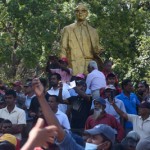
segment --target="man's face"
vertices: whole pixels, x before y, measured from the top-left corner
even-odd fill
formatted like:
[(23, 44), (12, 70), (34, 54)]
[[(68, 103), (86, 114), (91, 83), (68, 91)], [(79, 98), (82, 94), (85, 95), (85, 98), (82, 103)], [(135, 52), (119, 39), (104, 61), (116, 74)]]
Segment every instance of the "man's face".
[(134, 91), (133, 90), (133, 84), (131, 82), (127, 82), (129, 83), (124, 87), (125, 91), (130, 92)]
[(144, 92), (146, 92), (146, 88), (143, 84), (139, 83), (138, 86), (138, 93), (141, 95), (143, 95)]
[(94, 108), (98, 109), (101, 108), (99, 109), (103, 108), (101, 104), (99, 104), (101, 103), (95, 100), (94, 103)]
[(139, 106), (138, 110), (140, 110), (138, 112), (140, 116), (144, 116), (149, 114), (150, 116), (150, 109), (146, 108), (140, 108)]
[(107, 79), (107, 84), (110, 85), (108, 84), (114, 85), (115, 83), (115, 77), (110, 77)]
[(15, 85), (14, 84), (13, 89), (14, 91), (19, 92), (21, 91), (21, 86)]
[(14, 96), (12, 95), (7, 95), (6, 94), (5, 99), (7, 106), (13, 106), (14, 105), (16, 100)]
[(87, 138), (86, 142), (88, 143), (97, 144), (95, 145), (100, 145), (103, 141), (103, 137), (100, 135), (87, 135), (87, 137), (85, 138)]
[(92, 68), (88, 65), (87, 69), (89, 73), (92, 71)]
[(57, 76), (53, 75), (52, 75), (50, 79), (50, 85), (53, 87), (57, 87), (59, 82), (59, 79), (58, 81)]
[(56, 101), (55, 97), (49, 97), (48, 101), (49, 105), (50, 106), (52, 110), (56, 110), (58, 107), (58, 103)]
[(77, 88), (84, 92), (86, 91), (86, 85), (77, 85)]
[(110, 62), (106, 64), (105, 65), (104, 67), (106, 71), (111, 72), (112, 70), (112, 63)]
[(11, 128), (12, 126), (12, 124), (10, 123), (3, 123), (2, 128), (2, 133), (7, 133), (7, 130)]
[(24, 90), (25, 94), (28, 94), (32, 92), (33, 91), (32, 86), (24, 86)]
[(87, 8), (83, 5), (81, 4), (80, 6), (79, 4), (75, 11), (75, 16), (76, 14), (77, 21), (84, 21), (88, 15), (88, 13)]

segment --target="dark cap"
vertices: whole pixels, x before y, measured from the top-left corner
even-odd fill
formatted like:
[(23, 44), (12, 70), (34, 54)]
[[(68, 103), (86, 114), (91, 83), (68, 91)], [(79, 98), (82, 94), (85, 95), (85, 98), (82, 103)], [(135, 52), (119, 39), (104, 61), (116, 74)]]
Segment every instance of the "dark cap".
[(150, 109), (150, 102), (144, 101), (140, 103), (142, 104), (139, 105), (139, 108), (145, 108)]
[(81, 85), (86, 86), (86, 84), (85, 80), (80, 80), (76, 81), (76, 83), (77, 85)]
[(94, 128), (87, 130), (84, 131), (85, 134), (95, 135), (102, 134), (106, 137), (109, 139), (107, 140), (110, 140), (113, 144), (115, 141), (115, 133), (114, 129), (113, 129), (109, 126), (105, 124), (98, 124), (100, 125), (96, 125)]
[(97, 101), (98, 102), (102, 105), (106, 106), (106, 101), (102, 98), (100, 97), (95, 99), (92, 101)]

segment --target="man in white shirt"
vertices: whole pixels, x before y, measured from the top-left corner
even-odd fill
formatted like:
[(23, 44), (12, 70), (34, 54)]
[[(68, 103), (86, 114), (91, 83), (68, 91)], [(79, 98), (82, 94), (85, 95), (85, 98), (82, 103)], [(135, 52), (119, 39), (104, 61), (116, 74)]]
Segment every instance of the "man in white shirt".
[(58, 109), (58, 105), (59, 101), (58, 96), (54, 95), (50, 95), (48, 99), (48, 102), (52, 110), (55, 114), (55, 115), (57, 118), (61, 126), (65, 129), (70, 129), (70, 125), (67, 115)]
[(0, 109), (0, 118), (7, 119), (11, 121), (13, 125), (11, 125), (13, 126), (6, 131), (7, 132), (14, 135), (17, 139), (21, 140), (21, 133), (26, 123), (26, 118), (25, 111), (19, 108), (15, 105), (16, 99), (17, 96), (15, 91), (13, 90), (9, 90), (7, 91), (6, 91), (5, 95), (5, 99), (7, 106), (4, 108)]
[(129, 121), (132, 122), (133, 126), (133, 131), (137, 132), (140, 136), (140, 140), (142, 139), (150, 136), (150, 103), (145, 101), (143, 101), (139, 106), (139, 115), (131, 114), (127, 114), (122, 111), (117, 107), (115, 103), (112, 103), (113, 106), (116, 111), (120, 116)]
[(91, 91), (93, 99), (95, 99), (99, 97), (100, 97), (100, 90), (101, 88), (105, 88), (106, 86), (106, 79), (103, 73), (100, 71), (98, 69), (97, 63), (94, 61), (90, 61), (88, 65), (88, 69), (89, 75), (88, 73), (86, 81), (87, 87), (87, 89), (88, 87)]
[[(46, 92), (50, 95), (54, 95), (58, 96), (60, 91), (59, 86), (61, 80), (61, 76), (59, 74), (55, 73), (51, 75), (50, 82), (51, 89)], [(65, 100), (70, 97), (70, 94), (68, 90), (63, 87), (62, 90), (62, 95), (61, 95), (63, 100)], [(59, 104), (58, 106), (59, 110), (63, 111), (62, 112), (66, 113), (67, 109), (67, 105), (65, 104)]]
[(105, 88), (104, 94), (105, 94), (106, 107), (105, 110), (107, 113), (112, 115), (116, 118), (119, 123), (120, 121), (120, 116), (115, 110), (111, 104), (111, 101), (114, 101), (118, 108), (121, 109), (125, 114), (126, 112), (126, 110), (123, 102), (120, 100), (114, 97), (117, 95), (115, 95), (116, 93), (116, 88), (112, 85), (107, 85)]

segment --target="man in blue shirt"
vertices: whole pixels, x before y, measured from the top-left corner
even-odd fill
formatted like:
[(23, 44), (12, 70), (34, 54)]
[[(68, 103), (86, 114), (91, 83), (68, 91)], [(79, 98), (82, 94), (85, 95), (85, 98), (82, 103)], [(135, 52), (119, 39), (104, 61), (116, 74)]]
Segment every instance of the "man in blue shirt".
[[(122, 90), (123, 90), (121, 94), (117, 95), (116, 98), (123, 101), (124, 105), (125, 105), (126, 111), (129, 114), (137, 114), (137, 107), (140, 103), (139, 99), (137, 97), (133, 92), (132, 94), (133, 88), (133, 87), (132, 83), (130, 79), (126, 79), (122, 81)], [(133, 126), (132, 125), (130, 122), (125, 122), (125, 129), (126, 133), (127, 133), (132, 130)]]

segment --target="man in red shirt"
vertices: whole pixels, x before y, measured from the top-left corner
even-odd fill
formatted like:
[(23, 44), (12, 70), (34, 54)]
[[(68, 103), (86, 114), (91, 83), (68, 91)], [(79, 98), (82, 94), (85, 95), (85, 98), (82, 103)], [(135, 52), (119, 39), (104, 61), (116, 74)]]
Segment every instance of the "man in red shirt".
[(123, 139), (124, 135), (124, 130), (120, 123), (111, 115), (110, 115), (105, 112), (106, 102), (105, 100), (100, 97), (94, 100), (94, 111), (93, 115), (89, 116), (86, 122), (85, 127), (86, 129), (90, 129), (99, 124), (106, 124), (112, 127), (116, 132), (117, 138), (116, 138), (118, 143), (119, 142)]

